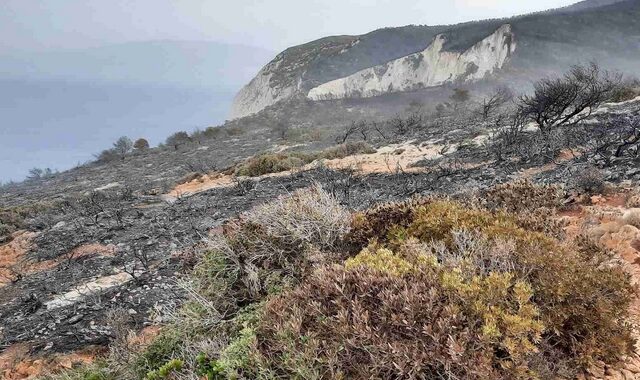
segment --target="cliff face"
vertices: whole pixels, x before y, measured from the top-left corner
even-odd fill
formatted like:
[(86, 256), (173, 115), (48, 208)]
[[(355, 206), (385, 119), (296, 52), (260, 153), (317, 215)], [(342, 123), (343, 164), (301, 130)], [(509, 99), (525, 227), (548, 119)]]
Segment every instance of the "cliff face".
[(230, 118), (233, 119), (243, 117), (257, 112), (281, 100), (286, 99), (294, 95), (298, 88), (300, 82), (285, 82), (277, 83), (273, 80), (274, 74), (282, 63), (281, 59), (276, 58), (259, 72), (254, 79), (239, 92), (234, 99), (230, 113)]
[[(500, 81), (523, 87), (541, 77), (563, 72), (570, 65), (591, 60), (610, 70), (619, 70), (631, 76), (640, 76), (640, 40), (637, 27), (640, 23), (640, 0), (588, 0), (570, 7), (500, 20), (490, 20), (446, 26), (410, 26), (380, 29), (361, 36), (332, 36), (287, 49), (261, 70), (259, 74), (237, 95), (230, 117), (234, 119), (256, 113), (280, 101), (304, 96), (310, 100), (368, 98), (378, 95), (437, 87), (449, 83), (468, 83), (488, 77), (501, 71)], [(503, 70), (508, 62), (510, 70)]]
[(503, 67), (516, 48), (515, 38), (510, 24), (504, 24), (492, 34), (462, 53), (445, 51), (446, 36), (442, 34), (437, 35), (433, 42), (423, 51), (390, 62), (386, 64), (366, 69), (349, 76), (328, 82), (312, 89), (308, 94), (309, 99), (318, 100), (363, 97), (371, 97), (393, 92), (398, 92), (438, 86), (452, 82), (459, 82), (479, 80)]
[(303, 77), (316, 62), (326, 57), (332, 57), (343, 54), (358, 43), (358, 37), (348, 36), (326, 38), (303, 45), (290, 48), (281, 53), (264, 67), (260, 71), (235, 97), (230, 114), (231, 119), (243, 117), (257, 112), (281, 100), (287, 99), (303, 91)]
[(448, 41), (445, 34), (431, 35), (433, 40), (429, 46), (421, 52), (403, 56), (383, 64), (365, 68), (350, 75), (331, 80), (310, 79), (309, 67), (322, 60), (343, 58), (359, 47), (361, 40), (353, 37), (342, 37), (338, 40), (327, 40), (306, 48), (296, 47), (282, 53), (262, 69), (253, 80), (238, 93), (234, 101), (230, 114), (231, 119), (243, 117), (257, 112), (282, 100), (290, 98), (297, 94), (303, 94), (314, 100), (360, 97), (369, 97), (389, 93), (436, 86), (453, 81), (478, 80), (502, 67), (515, 49), (514, 35), (509, 24), (505, 24), (492, 34), (463, 52), (447, 51), (445, 46)]

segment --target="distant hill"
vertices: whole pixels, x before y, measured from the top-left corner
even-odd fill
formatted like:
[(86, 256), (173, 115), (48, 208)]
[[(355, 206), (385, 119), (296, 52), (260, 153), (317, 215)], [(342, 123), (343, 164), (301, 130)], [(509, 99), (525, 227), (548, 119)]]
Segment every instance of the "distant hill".
[(566, 10), (581, 10), (600, 7), (617, 3), (624, 1), (625, 0), (584, 0), (564, 8)]
[(127, 43), (93, 48), (0, 56), (0, 79), (57, 80), (61, 79), (71, 81), (97, 83), (118, 83), (130, 85), (148, 84), (192, 87), (197, 86), (223, 88), (237, 88), (250, 79), (257, 69), (270, 59), (274, 53), (265, 49), (247, 46), (201, 41), (149, 41)]

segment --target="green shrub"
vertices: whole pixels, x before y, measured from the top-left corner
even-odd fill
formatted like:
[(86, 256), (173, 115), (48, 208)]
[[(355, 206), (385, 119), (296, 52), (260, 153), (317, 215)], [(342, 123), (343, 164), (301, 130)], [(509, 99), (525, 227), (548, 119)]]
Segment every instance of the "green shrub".
[[(144, 378), (149, 374), (159, 370), (166, 364), (172, 361), (180, 350), (185, 338), (182, 332), (175, 328), (167, 327), (154, 339), (152, 343), (141, 352), (135, 360), (133, 364), (134, 372), (140, 378)], [(160, 373), (156, 372), (156, 376)]]
[(300, 168), (306, 164), (312, 162), (316, 157), (307, 154), (299, 153), (274, 153), (272, 154), (262, 154), (249, 159), (239, 167), (236, 170), (236, 175), (253, 177), (272, 173), (276, 173), (290, 170)]
[(200, 376), (204, 376), (208, 380), (224, 380), (227, 378), (225, 374), (225, 369), (217, 360), (211, 359), (204, 353), (200, 353), (196, 359), (196, 373)]
[(256, 336), (254, 328), (246, 325), (220, 354), (218, 361), (221, 368), (223, 368), (227, 378), (240, 378), (241, 374), (245, 376), (254, 372), (258, 369), (254, 364), (253, 353), (256, 349)]
[(173, 372), (179, 372), (182, 368), (184, 364), (182, 360), (176, 359), (172, 359), (155, 370), (148, 372), (144, 380), (156, 380), (165, 379), (169, 377)]
[[(528, 373), (525, 358), (534, 348), (533, 342), (540, 338), (541, 324), (537, 319), (537, 310), (531, 302), (531, 289), (510, 274), (494, 273), (486, 277), (475, 276), (466, 278), (455, 269), (404, 262), (403, 268), (412, 268), (401, 275), (394, 270), (365, 267), (369, 262), (365, 259), (349, 270), (342, 267), (321, 271), (298, 289), (275, 299), (267, 305), (266, 316), (259, 333), (259, 345), (270, 369), (283, 378), (450, 378), (483, 379), (514, 378), (520, 373)], [(404, 260), (397, 256), (397, 264)]]
[[(503, 212), (469, 208), (453, 201), (432, 199), (378, 207), (355, 218), (350, 236), (357, 241), (368, 236), (371, 245), (341, 266), (330, 266), (317, 272), (295, 289), (273, 297), (267, 304), (256, 334), (264, 369), (282, 378), (416, 378), (521, 379), (572, 377), (594, 361), (615, 362), (634, 350), (627, 310), (635, 294), (628, 275), (600, 247), (585, 241), (563, 242), (539, 232), (526, 230), (519, 225), (518, 219)], [(379, 219), (370, 222), (364, 219), (373, 215)]]

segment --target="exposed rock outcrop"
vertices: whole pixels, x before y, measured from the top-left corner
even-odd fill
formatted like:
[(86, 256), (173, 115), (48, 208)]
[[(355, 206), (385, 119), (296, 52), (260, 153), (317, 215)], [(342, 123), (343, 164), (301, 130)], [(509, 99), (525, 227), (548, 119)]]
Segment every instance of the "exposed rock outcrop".
[[(587, 0), (573, 6), (505, 19), (496, 19), (453, 25), (411, 25), (394, 28), (383, 28), (358, 36), (331, 36), (292, 47), (284, 51), (263, 69), (238, 95), (232, 108), (230, 118), (235, 119), (257, 113), (270, 106), (292, 100), (292, 104), (304, 104), (306, 100), (339, 99), (331, 104), (337, 109), (349, 109), (353, 106), (340, 101), (346, 98), (360, 98), (357, 105), (393, 105), (397, 101), (409, 103), (412, 97), (400, 93), (426, 88), (424, 103), (435, 103), (448, 92), (435, 89), (445, 83), (463, 81), (468, 83), (482, 79), (489, 86), (508, 85), (518, 92), (530, 91), (530, 83), (541, 78), (558, 75), (568, 67), (580, 62), (595, 60), (603, 69), (620, 71), (631, 76), (640, 75), (637, 21), (640, 16), (640, 0)], [(368, 99), (380, 94), (391, 94), (382, 99)], [(499, 71), (499, 79), (493, 76)]]
[(230, 118), (233, 119), (243, 117), (257, 112), (281, 100), (289, 98), (295, 94), (298, 89), (299, 83), (282, 82), (278, 83), (271, 79), (283, 61), (283, 57), (279, 56), (263, 68), (250, 83), (245, 86), (235, 97), (230, 113)]
[(319, 100), (348, 98), (371, 97), (393, 92), (398, 92), (438, 86), (452, 82), (459, 82), (479, 80), (503, 67), (516, 48), (515, 37), (510, 24), (504, 24), (492, 34), (479, 42), (464, 52), (452, 52), (444, 50), (446, 39), (445, 35), (439, 33), (434, 40), (424, 51), (406, 56), (382, 65), (363, 70), (347, 77), (331, 81), (314, 88), (309, 92), (308, 97), (313, 100)]

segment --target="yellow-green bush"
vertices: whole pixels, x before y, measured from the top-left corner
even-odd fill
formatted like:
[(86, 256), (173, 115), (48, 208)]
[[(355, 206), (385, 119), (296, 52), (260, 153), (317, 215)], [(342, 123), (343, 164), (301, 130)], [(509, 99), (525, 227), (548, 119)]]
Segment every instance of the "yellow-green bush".
[(262, 154), (249, 159), (236, 169), (236, 175), (253, 177), (271, 173), (274, 173), (286, 171), (301, 167), (308, 163), (313, 161), (316, 158), (308, 154), (298, 153), (274, 153), (272, 154)]
[(366, 142), (361, 141), (359, 142), (347, 142), (325, 150), (320, 153), (321, 157), (327, 159), (336, 159), (343, 158), (354, 155), (359, 154), (369, 154), (376, 153), (376, 149), (372, 147)]
[[(467, 207), (449, 200), (428, 199), (379, 207), (354, 218), (350, 235), (356, 243), (368, 237), (371, 245), (341, 266), (326, 267), (295, 289), (274, 297), (266, 304), (264, 316), (257, 331), (257, 341), (266, 369), (283, 378), (413, 378), (526, 379), (571, 376), (595, 361), (615, 362), (633, 349), (633, 342), (628, 318), (628, 308), (635, 292), (626, 273), (610, 260), (608, 253), (587, 241), (563, 242), (540, 232), (526, 230), (519, 225), (518, 219), (502, 211), (491, 212)], [(366, 216), (377, 216), (378, 220), (368, 221)]]
[(342, 158), (357, 154), (371, 154), (377, 151), (365, 142), (350, 142), (335, 146), (319, 152), (294, 152), (272, 153), (264, 153), (250, 158), (236, 168), (235, 174), (239, 176), (246, 176), (253, 177), (272, 173), (276, 173), (300, 168), (307, 164), (319, 159), (333, 159)]
[(179, 359), (173, 359), (160, 366), (157, 370), (153, 370), (147, 373), (144, 380), (157, 380), (166, 379), (170, 376), (175, 372), (179, 372), (183, 368), (184, 362)]
[[(170, 327), (165, 329), (155, 338), (151, 344), (147, 347), (137, 356), (132, 364), (134, 373), (140, 378), (158, 379), (160, 375), (171, 371), (175, 367), (166, 365), (172, 361), (175, 357), (184, 343), (185, 336), (182, 332), (175, 328)], [(164, 367), (161, 373), (157, 372)]]

